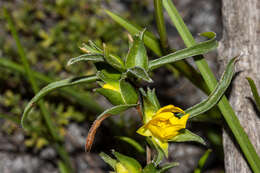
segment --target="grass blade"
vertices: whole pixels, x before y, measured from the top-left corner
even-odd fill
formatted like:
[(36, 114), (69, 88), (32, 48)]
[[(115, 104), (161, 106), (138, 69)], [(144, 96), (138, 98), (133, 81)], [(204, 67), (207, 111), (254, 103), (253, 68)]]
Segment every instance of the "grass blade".
[(120, 139), (120, 140), (125, 142), (129, 144), (135, 148), (138, 152), (144, 154), (145, 152), (145, 150), (138, 142), (131, 138), (123, 136), (119, 136), (116, 138)]
[(260, 111), (260, 97), (257, 90), (256, 86), (253, 80), (249, 77), (247, 77), (248, 82), (250, 86), (254, 99), (255, 100), (258, 111)]

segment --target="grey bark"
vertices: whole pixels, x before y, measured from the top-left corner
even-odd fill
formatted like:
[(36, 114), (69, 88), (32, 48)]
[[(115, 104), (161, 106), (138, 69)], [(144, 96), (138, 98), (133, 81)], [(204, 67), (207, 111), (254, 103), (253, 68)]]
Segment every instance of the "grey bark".
[[(260, 90), (260, 0), (222, 0), (223, 36), (219, 48), (219, 57), (225, 57), (219, 60), (222, 67), (227, 63), (229, 59), (241, 53), (243, 53), (236, 67), (237, 71), (240, 71), (233, 81), (231, 94), (230, 97), (230, 102), (247, 134), (255, 147), (259, 155), (260, 153), (260, 118), (254, 109), (252, 104), (248, 98), (252, 98), (251, 91), (246, 79), (247, 76), (253, 78), (257, 86), (259, 92)], [(246, 173), (251, 172), (248, 165), (243, 157), (235, 140), (232, 136), (228, 128), (226, 127), (223, 134), (223, 140), (225, 159), (225, 169), (227, 173)]]

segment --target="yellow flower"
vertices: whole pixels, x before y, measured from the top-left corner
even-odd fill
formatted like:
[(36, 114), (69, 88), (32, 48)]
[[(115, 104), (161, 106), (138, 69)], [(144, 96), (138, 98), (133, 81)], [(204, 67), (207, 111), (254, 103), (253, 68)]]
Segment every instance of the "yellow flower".
[[(144, 136), (152, 137), (152, 140), (155, 142), (165, 151), (168, 149), (168, 140), (180, 134), (179, 130), (186, 128), (186, 124), (189, 116), (189, 114), (187, 114), (181, 109), (172, 105), (168, 105), (161, 108), (149, 119), (147, 119), (144, 125), (137, 130), (137, 133)], [(185, 115), (180, 118), (175, 116), (175, 113), (180, 113), (185, 114)]]

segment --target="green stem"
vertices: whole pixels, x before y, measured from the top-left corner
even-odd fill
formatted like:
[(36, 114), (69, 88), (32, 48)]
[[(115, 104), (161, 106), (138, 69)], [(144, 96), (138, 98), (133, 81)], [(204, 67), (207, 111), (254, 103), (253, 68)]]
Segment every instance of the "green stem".
[(67, 172), (73, 173), (74, 171), (71, 165), (71, 161), (69, 156), (68, 153), (67, 153), (65, 148), (64, 145), (56, 143), (54, 145), (55, 150), (56, 150), (63, 161), (64, 161), (65, 165), (64, 165), (66, 169), (66, 173)]
[(167, 32), (166, 31), (164, 18), (163, 13), (162, 0), (154, 0), (155, 17), (156, 19), (157, 28), (160, 38), (160, 42), (163, 49), (163, 52), (167, 52), (168, 46)]
[[(260, 159), (255, 150), (247, 135), (241, 125), (230, 104), (224, 95), (220, 101), (219, 100), (218, 106), (221, 112), (229, 127), (233, 133), (245, 156), (252, 170), (256, 173), (260, 173)], [(196, 42), (187, 27), (183, 21), (181, 17), (171, 0), (164, 0), (163, 2), (166, 9), (171, 19), (183, 40), (186, 46), (188, 47), (195, 46)], [(196, 64), (210, 90), (214, 90), (215, 86), (217, 85), (217, 81), (214, 75), (208, 65), (206, 61), (202, 55), (194, 57), (194, 59)]]

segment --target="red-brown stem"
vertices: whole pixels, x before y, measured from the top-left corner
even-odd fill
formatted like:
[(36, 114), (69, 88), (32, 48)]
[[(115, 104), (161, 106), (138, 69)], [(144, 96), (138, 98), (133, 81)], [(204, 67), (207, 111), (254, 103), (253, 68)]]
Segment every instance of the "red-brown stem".
[(147, 164), (150, 164), (151, 163), (151, 159), (152, 155), (151, 150), (147, 144), (146, 147), (146, 158)]
[(89, 152), (91, 149), (95, 136), (97, 130), (101, 124), (103, 120), (104, 120), (112, 114), (106, 114), (104, 115), (100, 118), (95, 120), (90, 129), (88, 135), (86, 139), (85, 150), (85, 151)]
[(136, 108), (141, 119), (142, 121), (143, 117), (142, 112), (140, 104), (136, 107)]

